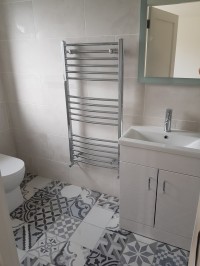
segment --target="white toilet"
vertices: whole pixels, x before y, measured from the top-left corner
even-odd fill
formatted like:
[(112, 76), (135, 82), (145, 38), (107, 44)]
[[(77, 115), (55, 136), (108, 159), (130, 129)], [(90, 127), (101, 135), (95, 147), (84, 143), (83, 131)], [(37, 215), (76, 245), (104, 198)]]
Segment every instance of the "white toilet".
[(0, 155), (0, 169), (3, 182), (6, 194), (7, 201), (9, 210), (11, 212), (24, 202), (23, 197), (20, 188), (20, 184), (22, 181), (24, 177), (25, 171), (25, 166), (24, 162), (20, 159), (13, 157), (1, 154)]

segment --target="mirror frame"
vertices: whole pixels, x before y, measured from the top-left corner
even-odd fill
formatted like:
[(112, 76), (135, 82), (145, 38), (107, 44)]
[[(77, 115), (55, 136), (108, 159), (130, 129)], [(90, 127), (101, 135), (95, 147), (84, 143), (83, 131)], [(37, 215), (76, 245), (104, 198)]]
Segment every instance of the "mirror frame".
[(181, 78), (149, 77), (145, 77), (144, 74), (145, 61), (146, 39), (146, 32), (147, 14), (147, 10), (148, 6), (155, 6), (170, 4), (175, 4), (193, 2), (199, 2), (199, 0), (141, 0), (140, 17), (140, 29), (139, 46), (139, 50), (138, 71), (138, 81), (142, 83), (153, 84), (177, 85), (193, 85), (200, 86), (200, 77), (199, 79), (189, 78)]

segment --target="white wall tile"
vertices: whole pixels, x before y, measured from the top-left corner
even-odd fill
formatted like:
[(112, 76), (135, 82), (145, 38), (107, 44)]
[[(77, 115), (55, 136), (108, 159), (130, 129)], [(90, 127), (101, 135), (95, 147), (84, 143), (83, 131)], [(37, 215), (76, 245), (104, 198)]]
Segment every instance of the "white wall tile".
[(15, 144), (14, 143), (13, 136), (10, 131), (3, 131), (5, 132), (0, 132), (0, 153), (12, 156), (16, 156)]
[(36, 104), (40, 105), (45, 103), (42, 98), (43, 94), (43, 90), (42, 83), (41, 79), (39, 75), (32, 75), (26, 74), (28, 75), (22, 75), (18, 74), (18, 75), (11, 73), (2, 73), (2, 77), (3, 85), (6, 89), (7, 99), (8, 97), (9, 102), (20, 102), (25, 103)]
[(45, 109), (36, 105), (17, 103), (10, 103), (9, 106), (10, 113), (12, 126), (14, 128), (19, 128), (29, 135), (31, 132), (42, 133), (46, 132), (49, 128), (46, 118), (47, 113)]
[[(21, 2), (22, 0), (4, 0), (0, 0), (0, 3), (8, 3), (17, 2)], [(32, 1), (30, 0), (24, 0), (22, 1)]]
[(61, 38), (66, 37), (83, 36), (85, 32), (84, 13), (84, 0), (33, 0), (34, 12), (36, 26), (37, 36), (39, 38)]
[(53, 135), (48, 135), (48, 140), (50, 159), (53, 160), (64, 163), (69, 162), (69, 144), (68, 138), (66, 133), (66, 137), (55, 136)]
[(64, 182), (68, 182), (69, 184), (69, 180), (68, 175), (69, 177), (68, 170), (68, 164), (66, 164), (54, 161), (48, 160), (43, 158), (33, 157), (33, 162), (34, 166), (37, 170), (37, 172), (40, 176), (52, 178), (55, 178)]
[(0, 53), (1, 67), (0, 72), (12, 72), (24, 74), (38, 74), (39, 72), (38, 65), (39, 67), (39, 60), (38, 62), (39, 55), (36, 50), (37, 46), (37, 42), (34, 40), (16, 40), (14, 41), (1, 41), (0, 44)]
[(144, 85), (137, 82), (137, 79), (133, 78), (125, 78), (124, 81), (124, 101), (123, 110), (124, 114), (128, 115), (137, 116), (137, 115), (142, 116), (143, 114), (143, 107), (144, 103), (143, 102), (144, 98), (144, 94), (145, 90)]
[(142, 116), (138, 116), (130, 115), (132, 116), (128, 115), (124, 115), (123, 118), (123, 132), (127, 131), (129, 127), (133, 126), (134, 125), (141, 125), (142, 123)]
[(115, 195), (116, 190), (115, 183), (116, 182), (118, 173), (117, 170), (108, 169), (104, 168), (96, 167), (81, 164), (79, 165), (74, 165), (73, 167), (69, 168), (70, 184), (86, 187), (103, 193), (107, 193), (113, 195)]
[[(22, 153), (17, 150), (17, 156), (19, 159), (23, 160), (25, 164), (25, 168), (26, 172), (31, 173), (37, 174), (36, 168), (35, 170), (32, 164), (32, 158), (30, 154), (31, 153)], [(17, 147), (15, 148), (17, 149)]]
[(117, 36), (116, 38), (117, 42), (120, 38), (123, 38), (124, 44), (124, 76), (127, 77), (133, 77), (137, 78), (138, 74), (138, 64), (139, 46), (139, 36), (138, 34), (136, 35), (131, 35), (121, 36)]
[(136, 0), (100, 0), (102, 1), (94, 0), (85, 0), (86, 24), (86, 31), (87, 35), (107, 35), (130, 34), (134, 34), (139, 32), (139, 9), (140, 1)]
[(173, 119), (183, 120), (190, 121), (200, 121), (200, 115), (199, 117), (200, 109), (200, 92), (199, 87), (177, 86), (161, 86), (155, 85), (153, 86), (146, 86), (145, 99), (145, 104), (144, 115), (151, 116), (155, 116), (160, 117), (164, 119), (166, 108), (173, 108)]
[(9, 129), (9, 125), (8, 116), (7, 112), (6, 105), (5, 103), (0, 103), (0, 131), (8, 131)]
[(24, 39), (22, 38), (28, 39), (26, 38), (31, 39), (35, 37), (35, 32), (33, 14), (32, 6), (32, 2), (25, 1), (21, 2), (11, 3), (6, 3), (0, 4), (0, 40), (15, 39)]
[(0, 79), (0, 103), (5, 102), (5, 95), (2, 82), (1, 81), (1, 76)]

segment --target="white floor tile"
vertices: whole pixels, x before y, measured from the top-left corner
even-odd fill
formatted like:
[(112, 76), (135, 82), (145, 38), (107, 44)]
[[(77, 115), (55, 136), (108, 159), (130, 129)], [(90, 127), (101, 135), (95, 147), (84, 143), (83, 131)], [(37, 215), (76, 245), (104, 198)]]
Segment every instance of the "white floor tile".
[(25, 256), (26, 254), (26, 252), (17, 248), (17, 252), (20, 263)]
[(64, 197), (71, 198), (76, 197), (80, 195), (82, 191), (81, 187), (79, 187), (74, 185), (70, 185), (65, 187), (61, 190), (61, 195)]
[(49, 178), (45, 178), (40, 176), (38, 176), (36, 177), (29, 182), (28, 185), (31, 187), (40, 189), (44, 187), (49, 183), (53, 181), (53, 180)]
[(86, 223), (92, 224), (102, 228), (105, 228), (107, 224), (108, 224), (112, 217), (114, 213), (113, 211), (104, 209), (100, 207), (94, 206), (88, 214), (83, 221)]
[(93, 225), (82, 222), (70, 239), (70, 241), (74, 242), (82, 246), (91, 249), (89, 250), (93, 250), (97, 242), (102, 234), (104, 229), (102, 228), (97, 227)]

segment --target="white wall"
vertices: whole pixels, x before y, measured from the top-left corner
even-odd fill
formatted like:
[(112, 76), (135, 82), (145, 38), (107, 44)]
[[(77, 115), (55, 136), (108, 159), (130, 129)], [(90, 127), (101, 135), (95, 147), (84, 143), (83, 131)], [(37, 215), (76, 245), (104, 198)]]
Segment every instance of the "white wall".
[(174, 75), (175, 77), (192, 78), (200, 78), (199, 70), (200, 68), (200, 48), (199, 50), (200, 44), (200, 32), (198, 28), (198, 25), (200, 25), (200, 17), (188, 17), (181, 16), (179, 17), (178, 32), (177, 39), (176, 54), (174, 71)]
[[(199, 116), (200, 110), (200, 89), (181, 86), (176, 87), (170, 86), (145, 86), (137, 82), (138, 49), (139, 41), (139, 16), (140, 0), (35, 0), (31, 1), (1, 0), (0, 9), (4, 16), (0, 16), (0, 56), (1, 66), (0, 71), (2, 76), (4, 88), (9, 100), (9, 108), (17, 149), (18, 156), (26, 161), (26, 165), (29, 170), (40, 175), (60, 178), (70, 182), (117, 195), (119, 191), (119, 182), (116, 171), (108, 170), (94, 167), (76, 166), (69, 168), (69, 155), (67, 137), (67, 129), (65, 103), (60, 52), (60, 41), (63, 39), (69, 42), (100, 41), (113, 41), (123, 37), (125, 44), (125, 76), (124, 99), (124, 127), (125, 131), (131, 124), (145, 123), (163, 126), (164, 111), (168, 107), (173, 107), (174, 111), (173, 122), (174, 127), (198, 130), (200, 120)], [(90, 134), (105, 136), (105, 131), (94, 126), (82, 127), (77, 125), (76, 130), (84, 131)], [(112, 127), (107, 133), (114, 138), (115, 132)], [(85, 94), (90, 89), (87, 84), (83, 84)], [(99, 86), (95, 86), (92, 90), (95, 96)], [(106, 87), (105, 93), (112, 93), (113, 89), (109, 86), (109, 92)]]
[(13, 156), (17, 153), (16, 152), (13, 135), (10, 128), (10, 124), (8, 110), (8, 105), (0, 78), (0, 153)]

